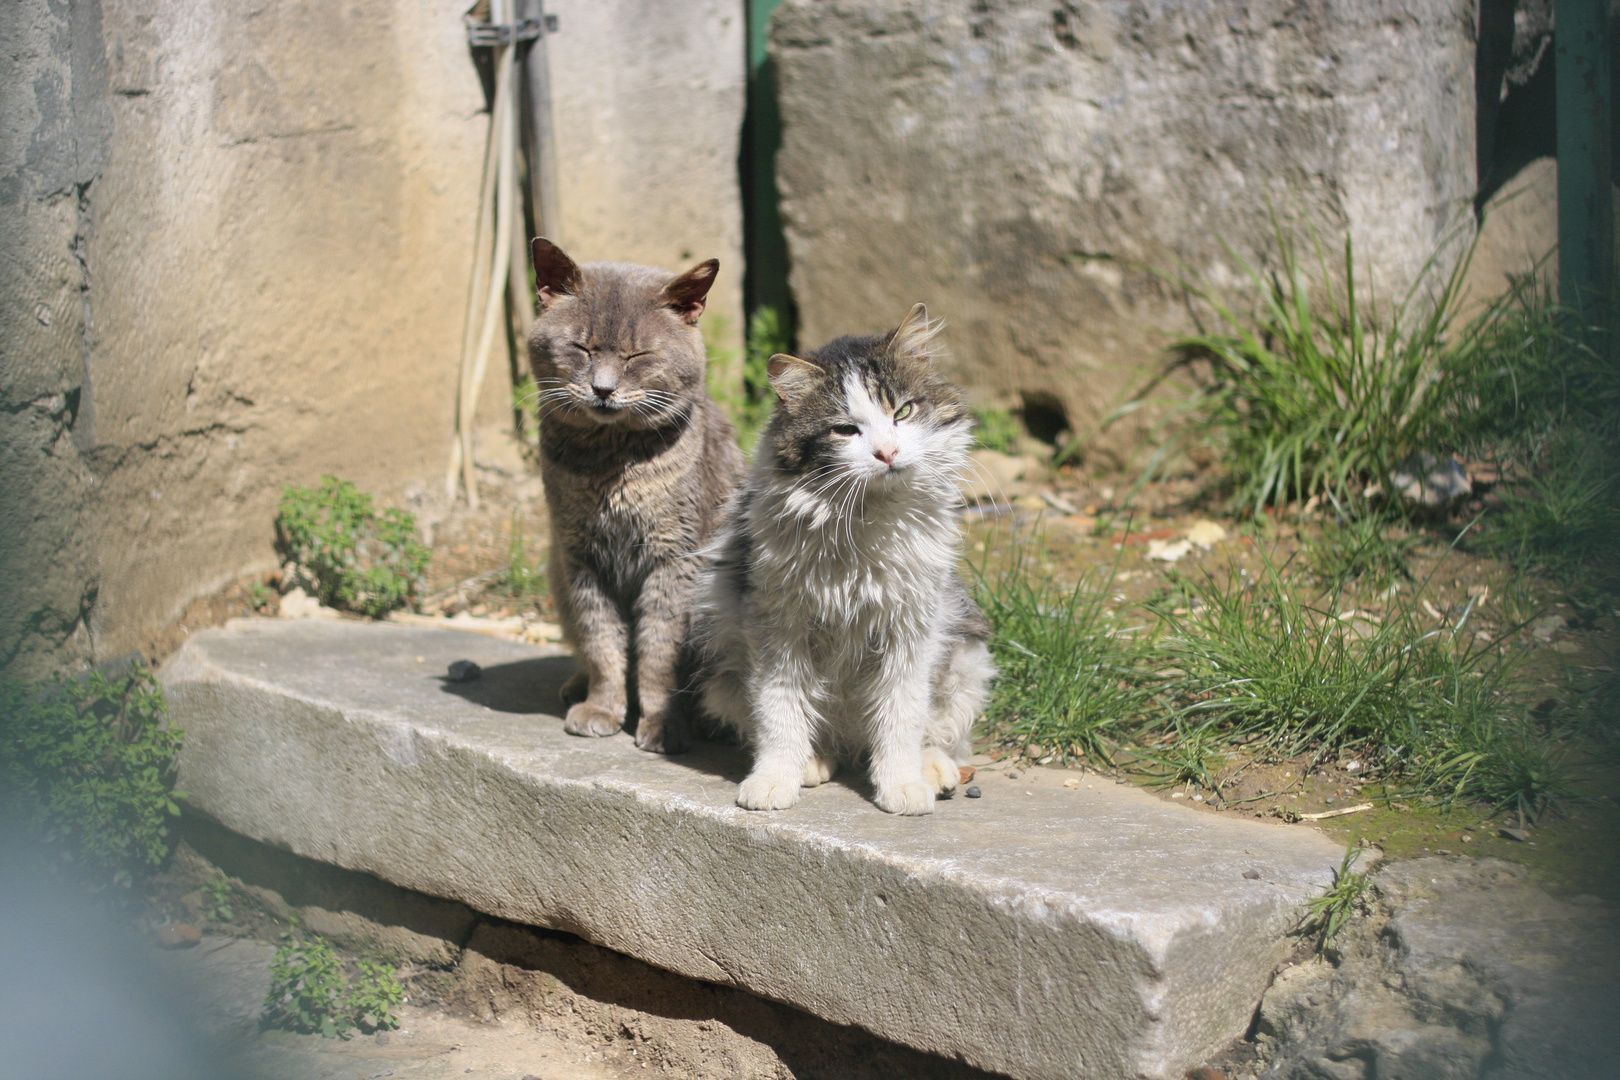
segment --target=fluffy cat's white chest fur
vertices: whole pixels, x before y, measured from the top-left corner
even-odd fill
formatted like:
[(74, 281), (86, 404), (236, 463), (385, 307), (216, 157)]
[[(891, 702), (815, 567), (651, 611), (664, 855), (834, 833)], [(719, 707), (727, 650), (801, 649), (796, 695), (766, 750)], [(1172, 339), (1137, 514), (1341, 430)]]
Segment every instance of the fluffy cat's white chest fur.
[(953, 517), (903, 495), (887, 500), (872, 493), (841, 513), (835, 500), (793, 487), (765, 491), (752, 507), (750, 529), (755, 538), (750, 584), (762, 615), (768, 612), (772, 623), (825, 628), (863, 638), (924, 633), (934, 624), (944, 584), (955, 570), (958, 534)]

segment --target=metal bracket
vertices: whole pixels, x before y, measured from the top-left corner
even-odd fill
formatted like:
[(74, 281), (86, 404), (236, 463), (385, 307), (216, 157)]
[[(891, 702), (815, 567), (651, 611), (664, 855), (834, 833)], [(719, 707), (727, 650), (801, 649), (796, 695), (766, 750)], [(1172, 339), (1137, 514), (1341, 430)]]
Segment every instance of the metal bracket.
[(544, 34), (552, 34), (558, 32), (559, 16), (548, 13), (541, 18), (532, 18), (509, 24), (496, 24), (474, 19), (470, 14), (463, 18), (467, 29), (469, 44), (475, 47), (491, 47), (535, 39)]

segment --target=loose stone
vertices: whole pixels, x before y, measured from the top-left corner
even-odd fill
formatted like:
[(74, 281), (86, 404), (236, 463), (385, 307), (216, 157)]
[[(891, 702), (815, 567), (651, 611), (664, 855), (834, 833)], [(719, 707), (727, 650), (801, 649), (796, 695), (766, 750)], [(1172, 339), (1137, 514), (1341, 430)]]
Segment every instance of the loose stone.
[(981, 789), (975, 785), (967, 788), (965, 794), (967, 798), (974, 799), (980, 798), (982, 794)]
[(447, 676), (449, 681), (459, 683), (468, 682), (478, 679), (482, 673), (481, 667), (473, 661), (464, 659), (452, 662), (449, 666)]

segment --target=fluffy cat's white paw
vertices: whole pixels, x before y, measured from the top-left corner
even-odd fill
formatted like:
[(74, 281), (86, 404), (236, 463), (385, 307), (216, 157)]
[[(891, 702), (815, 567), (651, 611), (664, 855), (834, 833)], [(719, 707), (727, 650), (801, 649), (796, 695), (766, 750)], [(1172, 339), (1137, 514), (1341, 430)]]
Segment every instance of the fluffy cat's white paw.
[(738, 788), (737, 804), (747, 810), (777, 810), (789, 808), (799, 800), (801, 786), (799, 777), (784, 777), (756, 772), (745, 779)]
[(943, 751), (935, 747), (924, 747), (922, 754), (922, 772), (925, 781), (931, 785), (936, 793), (943, 794), (953, 791), (958, 785), (960, 777), (960, 770), (953, 760)]
[(887, 787), (881, 787), (877, 790), (874, 801), (879, 808), (894, 814), (915, 816), (933, 813), (936, 794), (927, 781), (914, 780)]
[(805, 770), (802, 786), (807, 787), (816, 787), (830, 780), (836, 769), (836, 762), (834, 758), (815, 755)]

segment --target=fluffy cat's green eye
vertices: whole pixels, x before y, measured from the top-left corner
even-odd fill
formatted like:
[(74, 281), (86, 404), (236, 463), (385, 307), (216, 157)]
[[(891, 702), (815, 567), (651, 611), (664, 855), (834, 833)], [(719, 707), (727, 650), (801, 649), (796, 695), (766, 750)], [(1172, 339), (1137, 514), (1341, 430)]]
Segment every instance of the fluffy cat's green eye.
[(836, 434), (846, 436), (853, 436), (859, 433), (859, 429), (857, 425), (851, 424), (838, 424), (832, 426), (831, 430)]
[(894, 420), (898, 421), (902, 421), (908, 418), (914, 412), (914, 402), (908, 402), (895, 411), (893, 415)]

